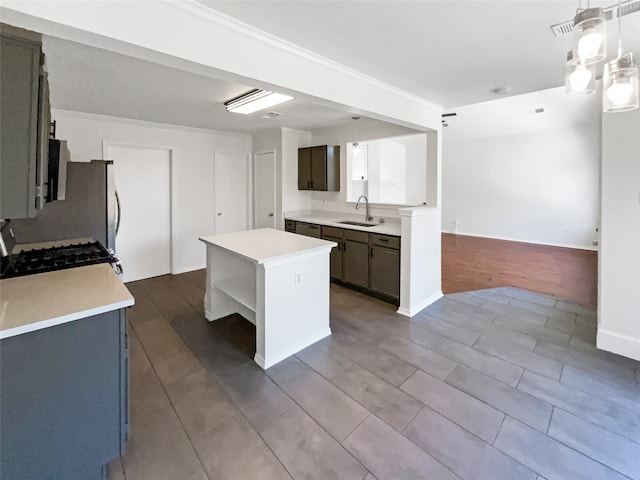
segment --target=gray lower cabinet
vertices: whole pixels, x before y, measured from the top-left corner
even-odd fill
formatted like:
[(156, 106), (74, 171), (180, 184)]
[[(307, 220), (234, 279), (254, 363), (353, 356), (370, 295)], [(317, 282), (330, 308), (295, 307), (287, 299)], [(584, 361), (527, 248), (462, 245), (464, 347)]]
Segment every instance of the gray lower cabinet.
[(371, 246), (370, 273), (370, 283), (369, 287), (372, 291), (395, 298), (399, 299), (400, 295), (400, 251), (398, 250), (374, 245)]
[(361, 231), (287, 220), (285, 220), (285, 230), (334, 242), (338, 245), (331, 250), (330, 261), (330, 276), (333, 281), (394, 303), (399, 304), (400, 294), (400, 237), (396, 236), (371, 233)]
[(296, 233), (296, 222), (293, 220), (285, 220), (285, 231), (288, 232), (292, 233)]
[(347, 283), (366, 288), (369, 286), (369, 266), (368, 262), (369, 252), (369, 247), (367, 243), (363, 243), (352, 240), (344, 240), (343, 265), (343, 281)]
[(321, 230), (319, 225), (305, 223), (303, 222), (296, 222), (296, 228), (295, 233), (316, 238), (321, 238)]
[(126, 314), (124, 310), (117, 310), (0, 340), (1, 384), (0, 422), (2, 426), (0, 470), (3, 480), (45, 479), (88, 480), (103, 478), (103, 466), (123, 452), (128, 432), (128, 355)]

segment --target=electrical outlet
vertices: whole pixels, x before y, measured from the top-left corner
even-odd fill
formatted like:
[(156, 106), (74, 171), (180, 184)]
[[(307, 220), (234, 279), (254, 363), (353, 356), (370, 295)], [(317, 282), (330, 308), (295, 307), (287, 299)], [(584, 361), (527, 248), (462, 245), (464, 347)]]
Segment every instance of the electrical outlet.
[(294, 284), (297, 285), (301, 282), (301, 274), (298, 272), (296, 272), (294, 278)]

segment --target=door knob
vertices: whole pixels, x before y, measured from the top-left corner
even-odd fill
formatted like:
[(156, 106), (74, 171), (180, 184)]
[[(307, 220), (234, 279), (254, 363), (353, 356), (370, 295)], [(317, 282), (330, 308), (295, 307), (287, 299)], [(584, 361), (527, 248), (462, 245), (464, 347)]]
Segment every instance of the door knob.
[(269, 213), (268, 215), (269, 217), (273, 217), (275, 215), (273, 213)]
[(221, 216), (222, 214), (222, 212), (218, 212), (217, 215), (217, 216)]

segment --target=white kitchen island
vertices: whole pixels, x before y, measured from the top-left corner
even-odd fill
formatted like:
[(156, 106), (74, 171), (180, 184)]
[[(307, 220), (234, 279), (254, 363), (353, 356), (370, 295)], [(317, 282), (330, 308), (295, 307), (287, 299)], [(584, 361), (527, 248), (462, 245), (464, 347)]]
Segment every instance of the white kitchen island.
[(205, 313), (207, 320), (212, 321), (237, 313), (256, 325), (256, 363), (266, 369), (325, 337), (331, 334), (329, 323), (329, 265), (330, 251), (337, 243), (272, 229), (258, 229), (245, 231), (201, 237), (207, 248), (207, 279), (205, 299)]

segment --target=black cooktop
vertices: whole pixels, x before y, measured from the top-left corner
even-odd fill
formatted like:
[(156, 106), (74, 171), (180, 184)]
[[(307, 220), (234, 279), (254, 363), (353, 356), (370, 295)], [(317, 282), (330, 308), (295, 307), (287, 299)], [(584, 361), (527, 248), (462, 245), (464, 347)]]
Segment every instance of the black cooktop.
[(69, 268), (104, 263), (115, 263), (118, 259), (99, 242), (88, 242), (80, 244), (72, 244), (67, 246), (38, 249), (26, 251), (3, 258), (0, 267), (0, 279), (9, 278), (64, 269)]

